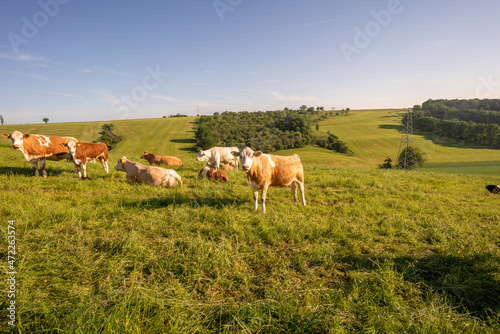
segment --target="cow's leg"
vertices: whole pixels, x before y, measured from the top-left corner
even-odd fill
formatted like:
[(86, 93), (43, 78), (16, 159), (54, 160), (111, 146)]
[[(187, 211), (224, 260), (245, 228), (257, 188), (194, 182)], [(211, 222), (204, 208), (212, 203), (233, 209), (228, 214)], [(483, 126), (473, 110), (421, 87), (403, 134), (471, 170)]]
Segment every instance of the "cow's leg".
[(74, 163), (74, 174), (77, 174), (79, 172), (79, 168), (77, 163), (73, 161)]
[(258, 190), (256, 190), (252, 189), (254, 201), (254, 210), (257, 210), (258, 208)]
[(31, 163), (35, 170), (35, 172), (34, 176), (39, 176), (38, 165), (38, 161), (34, 161), (36, 162), (31, 162)]
[(42, 175), (45, 179), (47, 176), (47, 174), (45, 170), (46, 164), (46, 160), (44, 159), (40, 159), (40, 168), (42, 171)]
[(82, 165), (83, 174), (83, 178), (85, 179), (87, 178), (86, 169), (86, 163), (82, 163), (81, 165)]
[(108, 161), (103, 159), (101, 159), (101, 162), (107, 174), (108, 173), (109, 173)]
[(290, 188), (292, 189), (293, 198), (295, 206), (296, 205), (298, 204), (297, 193), (297, 182), (295, 181), (290, 184)]
[(268, 186), (269, 185), (265, 184), (262, 186), (261, 193), (262, 209), (262, 213), (264, 213), (266, 212), (266, 208), (265, 204), (267, 191), (268, 190)]
[(297, 181), (299, 188), (300, 194), (301, 192), (302, 201), (302, 205), (305, 206), (306, 206), (305, 194), (304, 183), (304, 182)]
[(81, 163), (76, 165), (78, 176), (78, 178), (81, 178), (82, 177), (81, 170)]

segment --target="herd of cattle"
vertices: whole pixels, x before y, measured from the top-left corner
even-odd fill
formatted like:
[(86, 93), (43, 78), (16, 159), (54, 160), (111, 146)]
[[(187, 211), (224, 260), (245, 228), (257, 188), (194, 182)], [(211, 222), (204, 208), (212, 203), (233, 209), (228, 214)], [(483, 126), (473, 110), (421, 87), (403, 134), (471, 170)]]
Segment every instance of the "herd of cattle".
[[(253, 192), (254, 204), (254, 209), (258, 210), (258, 191), (261, 190), (262, 212), (266, 211), (265, 203), (268, 187), (291, 187), (294, 198), (294, 203), (298, 205), (297, 186), (300, 191), (302, 205), (306, 205), (304, 190), (304, 177), (303, 166), (299, 156), (295, 154), (287, 157), (265, 154), (260, 151), (254, 151), (247, 146), (240, 151), (237, 147), (214, 147), (207, 150), (201, 150), (195, 160), (200, 161), (206, 161), (207, 165), (198, 174), (200, 178), (210, 178), (223, 182), (228, 181), (228, 176), (222, 169), (238, 169), (240, 158), (242, 170), (246, 172), (248, 181)], [(57, 161), (65, 159), (74, 163), (75, 171), (80, 177), (87, 178), (86, 163), (99, 160), (107, 173), (109, 172), (108, 163), (108, 149), (105, 143), (83, 143), (72, 137), (65, 137), (24, 134), (19, 131), (14, 131), (9, 134), (2, 134), (3, 138), (11, 139), (13, 148), (22, 152), (25, 158), (35, 169), (35, 176), (39, 176), (39, 167), (42, 171), (43, 178), (48, 176), (45, 170), (47, 160)], [(182, 184), (181, 178), (175, 170), (158, 167), (152, 165), (164, 165), (172, 167), (181, 167), (185, 165), (179, 158), (156, 155), (146, 151), (140, 157), (149, 162), (149, 166), (131, 161), (124, 157), (118, 160), (115, 170), (125, 172), (127, 181), (132, 183), (137, 182), (158, 186), (171, 187)]]

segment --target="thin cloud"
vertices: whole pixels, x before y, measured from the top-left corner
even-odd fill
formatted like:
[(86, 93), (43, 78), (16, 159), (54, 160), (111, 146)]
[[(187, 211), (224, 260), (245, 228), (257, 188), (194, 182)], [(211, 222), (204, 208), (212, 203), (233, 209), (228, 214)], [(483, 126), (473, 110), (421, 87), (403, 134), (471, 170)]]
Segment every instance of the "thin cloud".
[(21, 76), (25, 77), (32, 78), (48, 82), (54, 82), (45, 77), (44, 76), (27, 73), (18, 72), (16, 71), (4, 70), (0, 70), (1, 71), (5, 73)]
[(167, 95), (153, 94), (149, 93), (148, 96), (149, 97), (156, 99), (158, 99), (169, 102), (178, 102), (178, 100), (172, 97), (166, 96)]
[(88, 97), (77, 95), (64, 93), (49, 91), (38, 90), (34, 90), (35, 92), (39, 92), (41, 93), (55, 95), (69, 97), (79, 98), (83, 99), (87, 99)]
[(101, 73), (112, 74), (121, 76), (130, 77), (136, 79), (138, 79), (138, 77), (128, 73), (122, 72), (107, 68), (85, 68), (78, 71), (80, 73)]

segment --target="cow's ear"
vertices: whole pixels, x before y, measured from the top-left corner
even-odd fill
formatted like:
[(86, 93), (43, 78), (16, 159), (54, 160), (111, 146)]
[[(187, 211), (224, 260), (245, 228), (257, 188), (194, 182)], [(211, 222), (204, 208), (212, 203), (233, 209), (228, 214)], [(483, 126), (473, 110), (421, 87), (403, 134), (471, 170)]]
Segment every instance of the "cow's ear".
[(9, 139), (10, 138), (10, 134), (4, 134), (6, 133), (2, 134), (2, 137)]
[(67, 143), (63, 143), (65, 142), (59, 144), (64, 147), (67, 146)]
[(253, 156), (256, 157), (257, 157), (263, 154), (263, 152), (261, 151), (255, 151), (254, 153), (253, 151)]
[(231, 154), (236, 157), (240, 156), (240, 152), (238, 151), (231, 151)]

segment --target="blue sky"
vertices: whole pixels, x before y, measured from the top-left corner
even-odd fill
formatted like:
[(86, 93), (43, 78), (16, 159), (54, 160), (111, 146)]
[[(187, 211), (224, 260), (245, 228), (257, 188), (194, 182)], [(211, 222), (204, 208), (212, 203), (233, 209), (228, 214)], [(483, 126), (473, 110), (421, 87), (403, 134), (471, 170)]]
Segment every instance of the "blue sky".
[(111, 0), (107, 1), (57, 0), (24, 1), (6, 0), (0, 3), (0, 112), (7, 123), (40, 123), (45, 116), (52, 122), (89, 121), (158, 117), (180, 113), (189, 115), (210, 114), (219, 111), (249, 111), (297, 108), (302, 105), (357, 109), (411, 107), (430, 98), (500, 98), (500, 19), (500, 2), (496, 0), (373, 0), (369, 1), (327, 0), (300, 1), (268, 0), (196, 0), (147, 1)]

